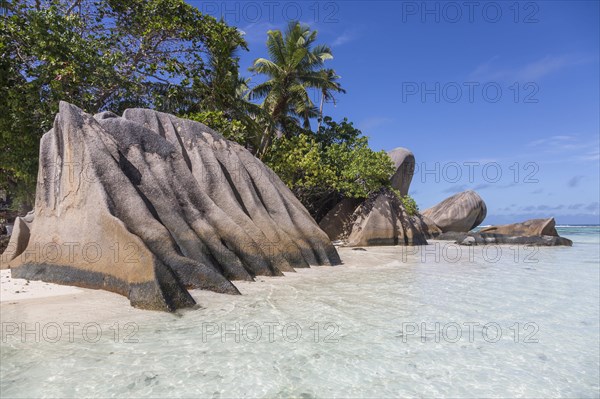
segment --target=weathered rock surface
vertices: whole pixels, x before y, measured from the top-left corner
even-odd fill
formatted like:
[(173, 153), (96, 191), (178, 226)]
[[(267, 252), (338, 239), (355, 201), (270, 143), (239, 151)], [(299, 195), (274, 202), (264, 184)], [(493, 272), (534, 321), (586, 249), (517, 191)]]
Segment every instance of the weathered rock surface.
[(461, 241), (465, 238), (469, 236), (469, 234), (473, 234), (474, 233), (460, 232), (443, 232), (435, 237), (436, 240), (453, 241)]
[(483, 228), (478, 232), (483, 233), (490, 233), (514, 236), (524, 236), (528, 237), (533, 236), (554, 236), (558, 237), (558, 232), (556, 231), (554, 218), (548, 218), (546, 219), (532, 219), (521, 223), (493, 226)]
[(374, 193), (357, 208), (353, 214), (352, 228), (343, 235), (347, 237), (347, 245), (352, 246), (391, 245), (427, 245), (425, 234), (421, 228), (421, 222), (418, 216), (412, 216), (408, 215), (398, 197), (388, 189), (383, 189), (378, 192)]
[[(25, 217), (16, 217), (14, 224), (13, 229), (6, 247), (2, 252), (2, 257), (5, 259), (13, 259), (25, 251), (29, 242), (30, 236), (30, 229), (33, 218), (33, 214), (29, 214)], [(8, 262), (0, 261), (0, 269), (4, 269), (8, 268)]]
[(120, 117), (108, 112), (93, 117), (62, 101), (53, 129), (42, 137), (34, 219), (29, 229), (30, 238), (17, 239), (13, 250), (2, 256), (2, 266), (7, 262), (14, 277), (109, 290), (127, 296), (134, 306), (147, 309), (171, 310), (195, 304), (186, 288), (201, 288), (223, 293), (238, 294), (230, 279), (252, 280), (256, 275), (278, 275), (298, 267), (339, 264), (341, 260), (327, 236), (312, 219), (307, 211), (275, 174), (246, 150), (199, 123), (144, 109), (129, 109)]
[(406, 148), (398, 147), (388, 152), (388, 154), (392, 160), (396, 168), (396, 171), (391, 179), (391, 186), (399, 191), (401, 195), (407, 195), (415, 170), (415, 158), (413, 153)]
[(421, 214), (417, 214), (415, 218), (424, 234), (427, 239), (434, 238), (442, 234), (442, 230), (432, 221), (427, 217)]
[(486, 218), (487, 210), (485, 203), (481, 197), (473, 191), (469, 190), (464, 192), (456, 194), (448, 198), (436, 205), (422, 212), (422, 215), (434, 223), (443, 232), (447, 232), (451, 231), (458, 232), (466, 232), (478, 226)]
[(326, 214), (319, 224), (320, 228), (325, 232), (332, 241), (342, 240), (342, 239), (347, 238), (347, 236), (352, 227), (354, 220), (352, 216), (357, 207), (364, 201), (361, 199), (349, 198), (345, 198), (339, 202), (335, 207)]

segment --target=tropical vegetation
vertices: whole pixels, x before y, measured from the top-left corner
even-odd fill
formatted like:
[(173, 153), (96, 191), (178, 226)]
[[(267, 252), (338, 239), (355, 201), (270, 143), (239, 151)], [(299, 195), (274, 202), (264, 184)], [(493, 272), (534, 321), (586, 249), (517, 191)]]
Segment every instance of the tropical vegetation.
[(296, 21), (290, 22), (284, 31), (271, 30), (266, 33), (267, 58), (257, 58), (248, 70), (250, 78), (240, 74), (239, 52), (249, 50), (242, 32), (180, 0), (37, 0), (1, 4), (2, 22), (0, 26), (0, 108), (4, 111), (0, 115), (0, 190), (5, 189), (16, 203), (31, 207), (37, 172), (37, 154), (41, 135), (51, 128), (60, 100), (68, 101), (91, 113), (108, 110), (118, 113), (128, 107), (145, 107), (176, 114), (204, 123), (247, 148), (271, 167), (293, 191), (317, 220), (342, 197), (366, 197), (371, 192), (388, 183), (394, 167), (386, 153), (370, 150), (367, 138), (346, 119), (336, 122), (325, 113), (325, 106), (345, 91), (335, 70), (326, 65), (334, 58), (331, 47), (317, 43), (317, 32)]

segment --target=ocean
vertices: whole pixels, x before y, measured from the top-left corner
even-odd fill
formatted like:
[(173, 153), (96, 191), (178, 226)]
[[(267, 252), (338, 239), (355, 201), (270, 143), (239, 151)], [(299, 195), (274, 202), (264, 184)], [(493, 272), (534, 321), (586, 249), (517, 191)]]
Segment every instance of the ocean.
[[(343, 266), (306, 269), (280, 277), (239, 283), (241, 297), (194, 291), (199, 308), (171, 314), (130, 309), (125, 298), (99, 291), (93, 297), (69, 298), (1, 305), (2, 339), (0, 346), (0, 391), (2, 397), (281, 397), (317, 398), (322, 397), (599, 397), (600, 386), (600, 226), (570, 226), (558, 228), (560, 234), (574, 241), (573, 247), (459, 247), (448, 242), (434, 241), (427, 248), (369, 247), (365, 251), (341, 248)], [(33, 310), (35, 306), (47, 306), (43, 312)]]

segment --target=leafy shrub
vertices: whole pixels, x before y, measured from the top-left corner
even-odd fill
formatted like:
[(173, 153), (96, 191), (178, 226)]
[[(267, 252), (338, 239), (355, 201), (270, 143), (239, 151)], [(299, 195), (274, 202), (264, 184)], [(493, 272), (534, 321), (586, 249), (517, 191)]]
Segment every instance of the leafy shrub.
[(341, 197), (366, 198), (370, 192), (388, 184), (394, 168), (390, 158), (384, 151), (376, 152), (368, 148), (368, 139), (364, 137), (357, 138), (351, 142), (334, 142), (326, 146), (307, 134), (303, 134), (290, 138), (283, 137), (276, 140), (264, 160), (294, 193), (318, 221)]
[(184, 118), (200, 122), (221, 134), (228, 139), (235, 141), (243, 145), (245, 140), (246, 140), (247, 134), (245, 125), (241, 122), (237, 120), (227, 118), (222, 111), (205, 111), (203, 112), (192, 113), (182, 116)]
[(409, 195), (401, 195), (399, 191), (395, 189), (391, 189), (401, 201), (404, 208), (408, 214), (408, 215), (413, 216), (419, 213), (419, 208), (415, 200)]

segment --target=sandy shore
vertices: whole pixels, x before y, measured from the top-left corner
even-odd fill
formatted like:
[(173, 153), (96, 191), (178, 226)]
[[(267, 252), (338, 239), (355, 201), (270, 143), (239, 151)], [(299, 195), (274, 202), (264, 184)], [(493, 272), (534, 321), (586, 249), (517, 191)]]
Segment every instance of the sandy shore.
[[(129, 301), (126, 297), (102, 290), (95, 290), (20, 279), (15, 279), (10, 276), (10, 270), (2, 270), (0, 274), (0, 311), (3, 320), (9, 320), (18, 322), (43, 321), (62, 319), (57, 315), (68, 315), (75, 316), (82, 321), (89, 320), (99, 321), (123, 317), (130, 318), (134, 316), (142, 318), (163, 313), (141, 310), (131, 307)], [(367, 249), (337, 248), (344, 264), (334, 267), (320, 266), (307, 269), (298, 269), (293, 273), (284, 273), (285, 277), (257, 277), (255, 282), (238, 281), (234, 283), (243, 295), (254, 297), (261, 297), (268, 294), (269, 288), (275, 286), (300, 284), (316, 279), (325, 278), (331, 274), (340, 274), (347, 270), (373, 268), (392, 263), (417, 264), (434, 260), (435, 256), (432, 252), (440, 253), (442, 247), (449, 242), (430, 240), (430, 245), (426, 247), (426, 260), (422, 255), (423, 248), (395, 246), (369, 247)], [(228, 302), (228, 296), (200, 290), (189, 291), (200, 307), (214, 307)], [(505, 255), (512, 258), (514, 254), (508, 250)]]
[(9, 270), (0, 270), (0, 303), (13, 302), (18, 302), (30, 299), (39, 298), (48, 298), (58, 296), (74, 294), (80, 293), (82, 290), (76, 287), (66, 286), (42, 282), (43, 281), (28, 281), (28, 280), (12, 278)]
[[(36, 281), (11, 278), (10, 270), (1, 270), (0, 275), (0, 311), (3, 321), (24, 322), (41, 322), (66, 320), (75, 316), (80, 322), (93, 321), (108, 321), (118, 319), (142, 318), (163, 313), (141, 310), (131, 307), (126, 297), (102, 290), (95, 290)], [(300, 269), (295, 273), (285, 273), (285, 277), (257, 277), (256, 282), (234, 282), (243, 295), (261, 295), (262, 291), (268, 290), (271, 285), (290, 284), (299, 279), (309, 278), (318, 278), (318, 275), (343, 272), (340, 268), (367, 267), (392, 261), (398, 258), (399, 251), (398, 247), (371, 247), (366, 251), (356, 251), (349, 248), (338, 249), (344, 265), (333, 267), (313, 267), (309, 269)], [(213, 303), (221, 303), (226, 296), (208, 291), (192, 290), (191, 293), (200, 306), (209, 306)]]

